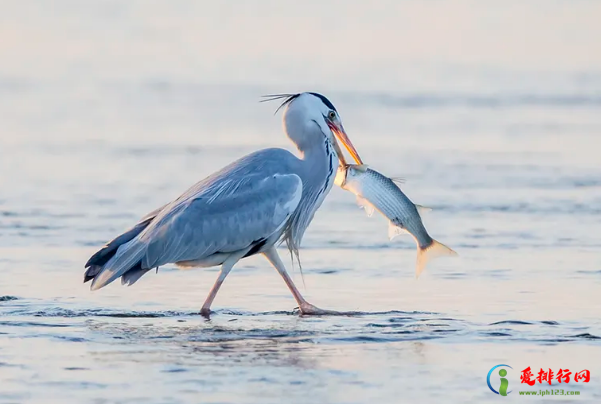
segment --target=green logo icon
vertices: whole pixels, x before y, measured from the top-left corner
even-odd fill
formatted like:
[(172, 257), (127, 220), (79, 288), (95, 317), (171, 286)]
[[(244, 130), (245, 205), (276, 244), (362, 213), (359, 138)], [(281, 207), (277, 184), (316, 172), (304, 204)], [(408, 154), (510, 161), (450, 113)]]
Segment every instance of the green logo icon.
[(505, 369), (501, 369), (499, 370), (499, 374), (501, 377), (501, 384), (499, 390), (499, 394), (502, 396), (507, 396), (508, 380), (504, 377), (507, 375), (507, 371)]
[[(508, 373), (506, 368), (513, 369), (508, 365), (501, 364), (497, 365), (490, 369), (487, 375), (487, 384), (489, 388), (493, 393), (498, 394), (502, 396), (506, 396), (512, 391), (508, 391), (509, 383), (508, 379), (506, 377)], [(499, 391), (495, 390), (491, 383), (491, 376), (493, 372), (496, 369), (501, 367), (503, 369), (499, 369), (498, 373), (500, 377), (500, 382)]]

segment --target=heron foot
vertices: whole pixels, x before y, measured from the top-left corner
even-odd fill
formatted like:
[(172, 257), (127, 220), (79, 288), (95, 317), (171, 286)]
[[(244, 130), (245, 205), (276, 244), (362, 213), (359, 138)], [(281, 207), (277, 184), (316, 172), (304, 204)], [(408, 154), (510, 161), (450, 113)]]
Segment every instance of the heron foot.
[(335, 311), (322, 309), (315, 306), (309, 303), (305, 302), (299, 306), (299, 310), (301, 315), (338, 315), (342, 314), (342, 313)]
[(210, 308), (204, 307), (202, 307), (199, 314), (204, 317), (208, 319), (210, 318), (211, 311)]

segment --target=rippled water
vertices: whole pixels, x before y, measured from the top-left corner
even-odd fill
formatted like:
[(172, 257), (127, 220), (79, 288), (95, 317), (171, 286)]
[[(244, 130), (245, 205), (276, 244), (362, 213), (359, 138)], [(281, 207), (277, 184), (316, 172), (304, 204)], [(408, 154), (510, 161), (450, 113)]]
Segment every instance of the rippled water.
[[(357, 3), (330, 1), (292, 4), (248, 2), (228, 6), (202, 2), (37, 2), (6, 4), (0, 16), (0, 244), (0, 402), (314, 403), (413, 402), (479, 403), (498, 398), (485, 385), (489, 368), (501, 363), (511, 365), (510, 389), (525, 390), (518, 373), (523, 369), (590, 369), (591, 381), (554, 387), (581, 391), (578, 402), (601, 401), (601, 328), (599, 296), (601, 289), (601, 59), (598, 52), (598, 2), (507, 2), (484, 6), (482, 2), (381, 2), (369, 9)], [(319, 90), (334, 102), (351, 137), (366, 162), (385, 174), (406, 178), (403, 188), (414, 201), (435, 209), (424, 218), (431, 235), (459, 251), (459, 258), (433, 261), (418, 280), (414, 279), (415, 246), (409, 237), (387, 241), (385, 219), (365, 216), (350, 193), (334, 188), (306, 234), (302, 251), (305, 287), (298, 269), (289, 268), (309, 301), (321, 307), (352, 312), (345, 316), (303, 317), (294, 311), (294, 301), (277, 274), (262, 257), (249, 257), (234, 268), (214, 303), (215, 313), (209, 321), (196, 314), (217, 275), (217, 269), (179, 271), (168, 265), (127, 289), (116, 283), (93, 294), (82, 282), (84, 262), (97, 248), (144, 214), (177, 196), (193, 183), (236, 158), (261, 147), (288, 146), (273, 104), (258, 104), (261, 93)], [(514, 391), (506, 400), (521, 400)]]

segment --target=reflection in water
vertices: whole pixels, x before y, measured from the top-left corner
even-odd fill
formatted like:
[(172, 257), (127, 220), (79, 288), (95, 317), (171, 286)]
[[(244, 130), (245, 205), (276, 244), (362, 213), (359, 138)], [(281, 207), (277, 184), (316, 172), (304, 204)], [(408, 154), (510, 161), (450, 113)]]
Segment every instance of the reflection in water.
[[(4, 299), (0, 307), (0, 329), (5, 330), (4, 339), (0, 338), (0, 363), (5, 367), (18, 370), (22, 376), (9, 382), (8, 386), (19, 394), (12, 396), (8, 393), (0, 396), (19, 400), (23, 398), (22, 384), (36, 370), (29, 361), (44, 352), (51, 366), (62, 366), (51, 374), (60, 375), (58, 380), (48, 379), (43, 384), (46, 391), (61, 391), (63, 398), (80, 397), (83, 391), (102, 391), (107, 399), (131, 400), (152, 399), (156, 390), (165, 395), (176, 391), (184, 397), (200, 394), (217, 395), (227, 385), (232, 398), (255, 386), (277, 398), (287, 393), (302, 398), (302, 386), (310, 386), (316, 400), (322, 402), (366, 398), (378, 394), (390, 398), (402, 393), (419, 397), (419, 387), (414, 391), (407, 386), (427, 386), (426, 380), (445, 380), (458, 384), (458, 388), (469, 388), (456, 372), (445, 369), (449, 361), (476, 361), (478, 368), (490, 365), (486, 345), (513, 342), (513, 350), (521, 351), (520, 344), (542, 347), (575, 342), (594, 344), (601, 333), (598, 327), (567, 324), (551, 320), (537, 321), (500, 320), (492, 323), (476, 323), (436, 313), (411, 311), (358, 312), (354, 315), (313, 317), (300, 316), (293, 311), (259, 312), (217, 310), (209, 321), (195, 313), (170, 311), (123, 311), (116, 309), (69, 309), (25, 298)], [(127, 398), (120, 397), (120, 390), (108, 386), (124, 386)], [(148, 390), (130, 389), (144, 384)], [(452, 352), (464, 352), (458, 357), (448, 354)], [(331, 384), (346, 388), (332, 390)], [(481, 364), (473, 352), (480, 352)], [(571, 352), (573, 345), (564, 345)], [(399, 385), (399, 377), (406, 381)]]
[(394, 342), (448, 338), (459, 338), (466, 341), (483, 337), (501, 337), (505, 340), (538, 342), (588, 340), (600, 339), (601, 330), (595, 324), (575, 326), (550, 320), (534, 321), (503, 320), (490, 323), (478, 323), (442, 316), (438, 313), (393, 311), (377, 312), (355, 312), (340, 316), (300, 316), (294, 311), (247, 312), (243, 311), (221, 310), (214, 312), (210, 320), (195, 313), (166, 311), (156, 312), (123, 312), (106, 309), (98, 309), (74, 311), (53, 307), (46, 310), (29, 310), (23, 308), (23, 304), (4, 303), (0, 308), (4, 320), (0, 324), (7, 327), (41, 327), (65, 329), (84, 327), (91, 333), (90, 339), (118, 340), (120, 344), (137, 343), (147, 341), (171, 343), (197, 347), (225, 344), (276, 342), (280, 345), (308, 343), (315, 344), (364, 343)]

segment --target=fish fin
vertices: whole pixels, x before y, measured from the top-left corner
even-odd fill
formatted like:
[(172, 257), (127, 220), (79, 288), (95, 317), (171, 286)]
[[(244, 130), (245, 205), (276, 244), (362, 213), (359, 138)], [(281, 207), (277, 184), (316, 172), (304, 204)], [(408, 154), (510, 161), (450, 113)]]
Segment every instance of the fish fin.
[(435, 240), (427, 247), (422, 249), (418, 247), (417, 259), (416, 264), (416, 278), (418, 278), (428, 262), (432, 259), (443, 256), (456, 256), (458, 255), (455, 251), (443, 244)]
[(389, 222), (388, 232), (388, 236), (390, 240), (392, 240), (399, 235), (405, 232), (406, 230), (396, 225), (395, 225), (391, 222)]
[(433, 209), (429, 207), (424, 206), (416, 204), (415, 205), (415, 206), (417, 210), (421, 217), (422, 212), (423, 213), (427, 213), (432, 211)]
[(372, 216), (375, 210), (375, 207), (366, 199), (360, 196), (357, 196), (357, 204), (366, 211), (368, 217)]
[(369, 166), (366, 164), (362, 164), (358, 165), (353, 165), (353, 168), (358, 171), (361, 172), (366, 172)]
[(390, 180), (399, 185), (402, 184), (404, 184), (406, 182), (405, 178), (399, 177), (390, 177)]
[(339, 187), (343, 187), (344, 184), (346, 180), (347, 172), (347, 167), (349, 166), (344, 166), (340, 165), (337, 170), (334, 183)]

